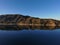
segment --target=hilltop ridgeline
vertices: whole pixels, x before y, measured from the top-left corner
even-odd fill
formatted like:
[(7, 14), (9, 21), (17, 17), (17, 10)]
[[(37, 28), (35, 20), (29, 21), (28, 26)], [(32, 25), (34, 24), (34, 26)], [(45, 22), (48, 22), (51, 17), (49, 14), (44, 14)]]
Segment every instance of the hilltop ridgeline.
[(26, 16), (25, 16), (18, 14), (7, 14), (5, 15), (0, 15), (0, 24), (4, 24), (9, 25), (7, 24), (12, 25), (12, 24), (19, 25), (31, 25), (44, 26), (60, 26), (60, 21), (52, 19), (42, 19), (34, 17)]

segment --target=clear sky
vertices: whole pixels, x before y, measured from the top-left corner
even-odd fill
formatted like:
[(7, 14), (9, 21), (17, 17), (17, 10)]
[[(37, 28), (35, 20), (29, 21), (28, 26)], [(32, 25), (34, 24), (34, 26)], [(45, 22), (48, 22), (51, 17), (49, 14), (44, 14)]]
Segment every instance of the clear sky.
[(34, 17), (47, 18), (59, 19), (60, 21), (60, 0), (0, 0), (0, 14), (20, 14), (32, 16)]

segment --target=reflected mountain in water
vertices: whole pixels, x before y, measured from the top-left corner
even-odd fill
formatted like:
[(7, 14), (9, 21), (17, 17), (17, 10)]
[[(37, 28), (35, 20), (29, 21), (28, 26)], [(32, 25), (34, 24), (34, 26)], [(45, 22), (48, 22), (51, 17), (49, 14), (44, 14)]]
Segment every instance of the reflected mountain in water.
[(11, 25), (13, 26), (9, 25), (8, 26), (6, 25), (2, 25), (1, 27), (0, 25), (0, 29), (3, 30), (22, 30), (26, 29), (27, 30), (38, 30), (36, 29), (41, 30), (50, 30), (59, 29), (60, 27), (52, 26), (32, 26), (34, 25), (30, 26), (26, 25), (22, 25), (16, 26), (18, 25)]

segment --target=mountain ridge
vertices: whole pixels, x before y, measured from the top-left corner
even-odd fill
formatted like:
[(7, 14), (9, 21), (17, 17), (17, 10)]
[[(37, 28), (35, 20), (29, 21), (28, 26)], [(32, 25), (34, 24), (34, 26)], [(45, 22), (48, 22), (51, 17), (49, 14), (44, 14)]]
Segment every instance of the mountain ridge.
[(0, 24), (2, 25), (3, 24), (8, 25), (6, 24), (13, 25), (11, 24), (20, 25), (33, 25), (46, 26), (60, 26), (60, 21), (59, 20), (51, 19), (42, 19), (37, 17), (33, 17), (26, 15), (26, 16), (19, 14), (7, 14), (3, 15), (0, 15)]

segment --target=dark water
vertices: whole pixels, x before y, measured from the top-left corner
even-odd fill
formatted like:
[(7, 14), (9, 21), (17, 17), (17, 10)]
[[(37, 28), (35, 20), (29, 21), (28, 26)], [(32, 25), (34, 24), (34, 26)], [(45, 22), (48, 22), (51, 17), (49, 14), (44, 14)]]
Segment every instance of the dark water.
[(15, 29), (15, 31), (13, 30), (9, 31), (5, 30), (0, 30), (0, 45), (60, 45), (60, 29), (56, 29), (52, 30), (20, 30), (16, 31)]

